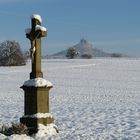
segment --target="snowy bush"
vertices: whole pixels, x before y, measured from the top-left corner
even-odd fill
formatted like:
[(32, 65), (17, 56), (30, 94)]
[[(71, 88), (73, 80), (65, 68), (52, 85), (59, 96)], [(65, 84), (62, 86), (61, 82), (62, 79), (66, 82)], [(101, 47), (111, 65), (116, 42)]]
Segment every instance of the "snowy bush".
[(66, 57), (70, 59), (73, 59), (76, 55), (77, 57), (78, 53), (76, 49), (72, 47), (68, 49), (67, 52)]
[(12, 126), (7, 125), (3, 125), (1, 129), (1, 133), (7, 136), (10, 136), (14, 134), (18, 134), (19, 135), (24, 134), (28, 135), (28, 130), (27, 126), (23, 125), (25, 124), (18, 123), (20, 124), (12, 123)]
[(22, 52), (20, 48), (20, 46), (18, 42), (14, 41), (11, 41), (7, 40), (1, 43), (0, 44), (0, 66), (16, 66), (25, 65), (26, 63), (26, 58), (24, 54)]

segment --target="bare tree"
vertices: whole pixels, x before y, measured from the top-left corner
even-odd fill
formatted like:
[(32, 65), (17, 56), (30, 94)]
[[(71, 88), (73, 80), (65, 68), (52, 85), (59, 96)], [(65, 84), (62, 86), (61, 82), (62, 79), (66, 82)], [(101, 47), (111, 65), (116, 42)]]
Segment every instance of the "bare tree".
[(1, 43), (0, 44), (0, 66), (17, 66), (24, 65), (26, 64), (26, 60), (25, 56), (22, 52), (20, 48), (20, 46), (18, 42), (14, 41), (11, 41), (7, 40)]

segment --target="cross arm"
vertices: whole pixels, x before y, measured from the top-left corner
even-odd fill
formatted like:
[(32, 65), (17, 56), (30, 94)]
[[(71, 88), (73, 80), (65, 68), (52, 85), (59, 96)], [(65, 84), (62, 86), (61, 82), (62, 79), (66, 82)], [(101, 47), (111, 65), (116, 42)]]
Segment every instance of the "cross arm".
[(27, 28), (25, 31), (26, 33), (26, 37), (31, 40), (33, 40), (37, 38), (45, 37), (47, 34), (47, 29), (44, 27), (40, 25), (36, 25), (35, 30), (36, 31), (31, 30), (31, 28)]
[(44, 27), (40, 25), (36, 25), (35, 29), (37, 33), (37, 37), (41, 38), (39, 37), (45, 37), (47, 34), (47, 29)]

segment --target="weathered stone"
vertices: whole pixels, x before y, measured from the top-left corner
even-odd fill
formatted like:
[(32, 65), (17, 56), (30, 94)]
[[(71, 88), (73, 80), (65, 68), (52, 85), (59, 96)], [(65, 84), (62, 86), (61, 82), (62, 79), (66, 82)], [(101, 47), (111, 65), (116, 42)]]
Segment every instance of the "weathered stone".
[(24, 96), (25, 100), (25, 104), (24, 108), (25, 112), (24, 114), (26, 115), (30, 115), (38, 113), (48, 113), (49, 111), (49, 92), (50, 88), (46, 87), (32, 87), (22, 86), (21, 88), (23, 89), (25, 93), (24, 95), (25, 97)]

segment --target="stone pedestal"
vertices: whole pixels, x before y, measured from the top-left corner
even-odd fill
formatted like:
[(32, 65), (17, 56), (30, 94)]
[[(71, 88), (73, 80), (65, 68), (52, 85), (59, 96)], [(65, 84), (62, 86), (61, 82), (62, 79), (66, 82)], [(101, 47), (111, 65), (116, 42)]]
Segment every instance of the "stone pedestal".
[(24, 91), (25, 100), (24, 109), (24, 115), (21, 119), (20, 117), (20, 122), (24, 124), (28, 127), (30, 132), (28, 133), (35, 133), (37, 132), (38, 124), (41, 124), (46, 125), (52, 123), (53, 123), (54, 119), (53, 118), (49, 112), (49, 91), (51, 87), (37, 87), (23, 86), (21, 87)]

